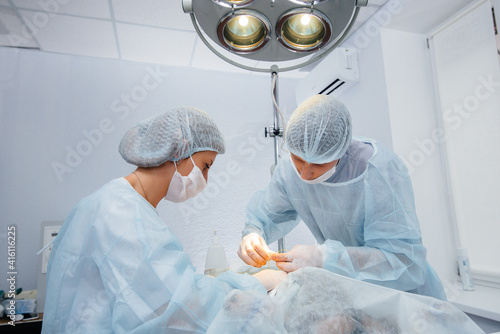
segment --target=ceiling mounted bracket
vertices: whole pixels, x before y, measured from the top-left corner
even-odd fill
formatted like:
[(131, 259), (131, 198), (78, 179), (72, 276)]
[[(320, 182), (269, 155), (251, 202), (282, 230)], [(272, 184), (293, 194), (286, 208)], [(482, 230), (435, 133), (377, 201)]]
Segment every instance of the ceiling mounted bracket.
[(368, 0), (356, 0), (356, 6), (359, 7), (366, 7), (368, 4)]
[(193, 11), (193, 1), (191, 0), (182, 0), (182, 6), (184, 13), (192, 13)]
[[(265, 1), (251, 0), (183, 0), (183, 10), (190, 14), (191, 20), (200, 40), (216, 55), (223, 60), (242, 69), (259, 72), (273, 72), (265, 64), (265, 62), (280, 62), (279, 72), (283, 72), (295, 70), (318, 61), (324, 57), (342, 43), (352, 28), (360, 11), (360, 6), (368, 4), (368, 0), (295, 0), (281, 1), (269, 0)], [(222, 21), (233, 13), (237, 17), (242, 15), (258, 18), (250, 22)], [(311, 19), (310, 28), (305, 29), (307, 18)], [(269, 10), (272, 6), (280, 10)], [(279, 27), (280, 20), (284, 24)], [(258, 66), (260, 62), (264, 62), (262, 66)], [(305, 30), (309, 34), (302, 34)], [(246, 63), (241, 61), (245, 57)]]

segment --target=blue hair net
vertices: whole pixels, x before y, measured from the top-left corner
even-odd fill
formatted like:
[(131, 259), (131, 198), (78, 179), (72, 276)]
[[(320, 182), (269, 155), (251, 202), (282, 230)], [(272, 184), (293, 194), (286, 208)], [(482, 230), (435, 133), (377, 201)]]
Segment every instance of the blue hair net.
[(286, 145), (289, 151), (298, 156), (309, 163), (323, 164), (336, 160), (342, 157), (346, 151), (351, 141), (352, 135), (352, 124), (350, 115), (345, 105), (341, 102), (333, 97), (325, 95), (315, 95), (305, 101), (293, 112), (288, 123), (285, 135)]
[(119, 144), (119, 153), (127, 162), (140, 167), (151, 167), (158, 166), (167, 161), (177, 161), (188, 157), (199, 151), (213, 151), (223, 154), (225, 150), (225, 143), (222, 134), (213, 120), (207, 113), (194, 107), (184, 106), (163, 112), (142, 121), (127, 131)]

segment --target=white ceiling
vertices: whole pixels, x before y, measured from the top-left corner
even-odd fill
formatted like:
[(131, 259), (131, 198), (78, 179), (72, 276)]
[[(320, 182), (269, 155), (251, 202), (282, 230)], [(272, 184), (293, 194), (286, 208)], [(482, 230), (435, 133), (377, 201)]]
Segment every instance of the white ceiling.
[[(0, 46), (32, 48), (47, 52), (105, 58), (225, 71), (243, 71), (237, 67), (227, 64), (212, 53), (203, 43), (194, 30), (189, 15), (182, 11), (182, 0), (0, 0)], [(413, 22), (413, 31), (422, 32), (427, 25), (431, 25), (448, 16), (469, 0), (397, 0), (401, 3), (408, 3), (402, 13), (393, 19), (392, 25), (398, 29), (408, 28), (409, 23)], [(388, 0), (369, 0), (369, 5), (363, 8), (351, 33), (361, 26)], [(292, 71), (301, 76), (305, 75), (304, 71)]]
[[(179, 66), (228, 71), (244, 71), (222, 61), (209, 50), (197, 36), (191, 22), (190, 16), (182, 11), (182, 0), (19, 0), (0, 0), (0, 46), (35, 48), (47, 52), (116, 59)], [(360, 26), (388, 0), (371, 0), (369, 6), (362, 9), (353, 31)], [(31, 34), (26, 27), (31, 28)]]
[(401, 13), (394, 17), (389, 25), (390, 29), (402, 30), (410, 32), (425, 34), (430, 32), (442, 23), (445, 19), (450, 17), (472, 3), (477, 2), (476, 0), (407, 0), (405, 1), (401, 1), (407, 3)]

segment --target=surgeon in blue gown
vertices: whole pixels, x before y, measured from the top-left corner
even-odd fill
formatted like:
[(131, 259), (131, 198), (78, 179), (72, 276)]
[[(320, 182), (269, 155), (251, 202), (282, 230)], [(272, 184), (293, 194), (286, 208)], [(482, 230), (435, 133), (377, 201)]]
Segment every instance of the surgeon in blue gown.
[(197, 274), (188, 255), (184, 252), (180, 241), (158, 215), (156, 207), (162, 198), (179, 203), (194, 196), (207, 186), (208, 172), (218, 153), (225, 153), (223, 136), (207, 113), (192, 107), (181, 107), (164, 112), (140, 122), (126, 133), (119, 146), (119, 152), (126, 161), (139, 167), (131, 174), (111, 181), (80, 201), (68, 216), (54, 242), (48, 266), (47, 290), (42, 333), (204, 333), (222, 305), (224, 297), (233, 289), (252, 290), (264, 293), (274, 287), (287, 274), (269, 270), (253, 276), (227, 272), (215, 278)]
[[(255, 194), (247, 205), (246, 224), (238, 252), (242, 260), (258, 268), (271, 259), (277, 261), (277, 266), (288, 272), (309, 266), (323, 268), (341, 275), (391, 288), (447, 300), (439, 278), (426, 260), (426, 250), (422, 243), (420, 228), (415, 210), (413, 190), (407, 169), (400, 158), (374, 140), (363, 138), (352, 138), (352, 127), (350, 114), (344, 104), (332, 96), (316, 95), (303, 102), (291, 115), (285, 134), (286, 147), (290, 153), (279, 161), (268, 186)], [(286, 253), (274, 253), (266, 246), (284, 236), (296, 226), (302, 219), (317, 240), (317, 245), (298, 245)]]

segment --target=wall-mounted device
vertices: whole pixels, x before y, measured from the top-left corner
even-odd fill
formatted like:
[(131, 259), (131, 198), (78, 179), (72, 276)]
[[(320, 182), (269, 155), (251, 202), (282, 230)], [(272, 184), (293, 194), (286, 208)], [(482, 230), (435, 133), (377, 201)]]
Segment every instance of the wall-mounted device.
[[(44, 247), (50, 243), (52, 242), (52, 241), (57, 235), (59, 231), (61, 226), (57, 225), (55, 226), (45, 226), (43, 230), (43, 245)], [(41, 273), (46, 275), (47, 271), (47, 267), (50, 254), (50, 252), (52, 249), (52, 244), (44, 250), (42, 254), (42, 260)]]
[[(44, 308), (45, 299), (46, 291), (47, 269), (48, 262), (51, 250), (53, 245), (51, 243), (39, 256), (39, 267), (37, 285), (37, 293), (36, 302), (37, 312), (43, 312)], [(58, 221), (42, 221), (40, 228), (40, 249), (48, 245), (57, 235), (64, 221), (60, 220)]]
[(353, 48), (338, 47), (327, 56), (319, 63), (314, 68), (308, 75), (299, 82), (296, 88), (296, 100), (298, 106), (308, 98), (314, 95), (319, 94), (338, 96), (358, 82), (360, 78), (359, 73), (357, 50)]

